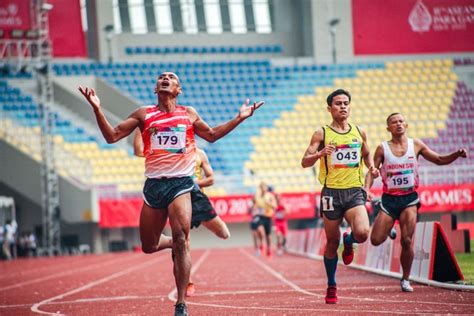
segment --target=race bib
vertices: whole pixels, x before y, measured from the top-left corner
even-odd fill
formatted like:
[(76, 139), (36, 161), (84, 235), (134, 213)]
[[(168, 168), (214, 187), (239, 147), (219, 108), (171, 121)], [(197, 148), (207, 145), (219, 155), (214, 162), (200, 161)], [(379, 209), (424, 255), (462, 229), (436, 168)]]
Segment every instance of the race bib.
[(331, 196), (321, 196), (321, 204), (322, 210), (326, 212), (329, 211), (334, 211), (333, 201), (333, 197)]
[(400, 172), (387, 177), (387, 187), (389, 191), (397, 191), (409, 189), (413, 188), (415, 182), (414, 175), (410, 170), (410, 173), (402, 173)]
[(163, 150), (174, 153), (184, 153), (186, 144), (186, 126), (181, 124), (176, 127), (167, 128), (159, 130), (157, 130), (153, 133), (151, 133), (151, 149), (156, 150)]
[(360, 160), (361, 154), (361, 143), (351, 143), (353, 144), (348, 144), (337, 146), (335, 151), (331, 155), (331, 166), (334, 168), (355, 168), (359, 167)]
[(279, 212), (275, 213), (275, 219), (277, 219), (281, 220), (285, 218), (285, 216), (284, 212)]

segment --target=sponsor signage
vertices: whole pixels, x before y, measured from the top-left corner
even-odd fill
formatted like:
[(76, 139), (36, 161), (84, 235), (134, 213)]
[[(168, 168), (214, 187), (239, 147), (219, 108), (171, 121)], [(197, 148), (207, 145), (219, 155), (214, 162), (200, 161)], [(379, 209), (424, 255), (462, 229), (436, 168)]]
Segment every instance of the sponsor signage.
[(382, 1), (364, 0), (352, 0), (353, 35), (354, 51), (355, 55), (388, 54), (437, 53), (448, 52), (469, 52), (474, 50), (474, 2), (470, 0), (386, 0)]
[(30, 0), (0, 0), (0, 29), (7, 30), (26, 30), (30, 29)]

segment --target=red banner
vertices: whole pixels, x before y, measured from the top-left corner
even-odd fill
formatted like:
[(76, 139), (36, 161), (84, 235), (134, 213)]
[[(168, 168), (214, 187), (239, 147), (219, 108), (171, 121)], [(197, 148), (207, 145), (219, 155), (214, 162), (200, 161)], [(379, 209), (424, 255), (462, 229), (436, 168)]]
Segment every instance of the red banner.
[(128, 199), (112, 200), (109, 199), (105, 200), (99, 200), (99, 213), (100, 211), (99, 226), (103, 228), (136, 227), (140, 226), (139, 225), (139, 220), (141, 208), (143, 203), (143, 199)]
[(53, 8), (49, 13), (49, 25), (50, 35), (53, 45), (53, 53), (54, 57), (86, 57), (87, 52), (86, 51), (85, 36), (82, 27), (80, 0), (48, 0), (48, 3), (52, 4)]
[[(442, 212), (447, 212), (474, 211), (474, 184), (467, 184), (463, 185), (451, 185), (429, 186), (420, 187), (417, 191), (419, 195), (421, 206), (419, 213)], [(381, 196), (383, 190), (379, 189), (370, 191), (374, 197)]]
[(433, 53), (452, 52), (470, 52), (474, 50), (474, 4), (472, 0), (386, 0), (382, 1), (364, 0), (352, 0), (353, 39), (355, 55), (394, 54)]
[(0, 0), (0, 29), (9, 30), (26, 30), (30, 29), (31, 22), (30, 19), (30, 0)]
[[(138, 227), (139, 223), (139, 216), (143, 200), (135, 198), (136, 199), (126, 199), (116, 200), (108, 199), (100, 200), (99, 205), (100, 213), (99, 226), (103, 228), (122, 227)], [(214, 197), (210, 197), (210, 201), (217, 213), (225, 222), (230, 223), (245, 222), (250, 221), (250, 215), (247, 213), (252, 202), (252, 195), (233, 195), (235, 196)], [(288, 209), (287, 217), (290, 219), (301, 219), (314, 217), (315, 211), (315, 193), (286, 193), (282, 195), (282, 204), (286, 205)]]
[[(439, 212), (445, 212), (474, 211), (474, 184), (467, 184), (463, 185), (429, 186), (419, 187), (418, 191), (421, 203), (420, 213)], [(104, 228), (119, 227), (138, 227), (140, 210), (143, 202), (141, 198), (136, 199), (104, 200), (99, 201), (100, 215), (99, 226)], [(216, 212), (225, 222), (229, 223), (246, 222), (250, 220), (248, 210), (251, 204), (252, 195), (236, 195), (234, 196), (211, 197), (210, 200)], [(312, 218), (316, 216), (315, 209), (319, 202), (319, 192), (315, 193), (282, 193), (282, 204), (288, 207), (288, 219), (297, 219)], [(381, 189), (371, 191), (374, 197), (381, 196)]]
[[(210, 199), (218, 215), (226, 222), (243, 222), (251, 220), (248, 214), (248, 210), (252, 202), (252, 195), (239, 195), (235, 196), (211, 197)], [(315, 207), (316, 203), (315, 200), (316, 196), (315, 193), (283, 193), (281, 196), (281, 203), (287, 207), (288, 210), (287, 219), (297, 219), (310, 218), (315, 216)]]

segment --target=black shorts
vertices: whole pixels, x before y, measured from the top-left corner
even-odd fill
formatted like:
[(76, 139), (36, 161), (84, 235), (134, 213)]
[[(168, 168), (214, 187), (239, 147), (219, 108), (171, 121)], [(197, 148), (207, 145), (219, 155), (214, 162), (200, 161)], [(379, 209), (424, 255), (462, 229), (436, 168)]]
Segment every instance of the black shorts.
[(191, 177), (182, 177), (178, 178), (162, 178), (160, 179), (148, 178), (145, 183), (143, 191), (143, 198), (145, 203), (149, 206), (156, 209), (167, 209), (169, 205), (175, 198), (183, 194), (190, 192), (194, 187), (194, 183)]
[(256, 230), (261, 224), (261, 220), (260, 215), (255, 215), (254, 217), (253, 215), (251, 222), (250, 221), (250, 226), (251, 230)]
[(192, 209), (192, 213), (191, 228), (197, 228), (203, 221), (207, 221), (211, 220), (217, 216), (217, 215), (209, 200), (209, 198), (196, 186), (191, 192)]
[(381, 199), (381, 210), (390, 216), (395, 220), (399, 219), (402, 212), (407, 208), (416, 205), (418, 210), (421, 205), (417, 192), (413, 192), (405, 195), (392, 195), (384, 193)]
[(270, 235), (272, 231), (272, 217), (260, 216), (260, 224), (263, 225), (265, 231), (265, 235)]
[(327, 218), (331, 220), (337, 220), (343, 218), (345, 212), (350, 209), (357, 206), (361, 205), (365, 205), (367, 198), (367, 194), (365, 190), (360, 187), (344, 189), (335, 189), (324, 187), (321, 192), (321, 201), (320, 203), (321, 217), (325, 216)]

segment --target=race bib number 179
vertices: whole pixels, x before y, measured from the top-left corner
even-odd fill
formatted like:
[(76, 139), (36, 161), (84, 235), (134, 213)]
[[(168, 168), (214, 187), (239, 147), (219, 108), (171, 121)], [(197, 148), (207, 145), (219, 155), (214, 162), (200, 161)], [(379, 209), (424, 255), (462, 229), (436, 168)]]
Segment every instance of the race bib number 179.
[(186, 125), (178, 125), (177, 127), (173, 127), (155, 131), (155, 132), (151, 134), (151, 148), (154, 150), (158, 149), (163, 150), (174, 153), (183, 153), (186, 145)]

